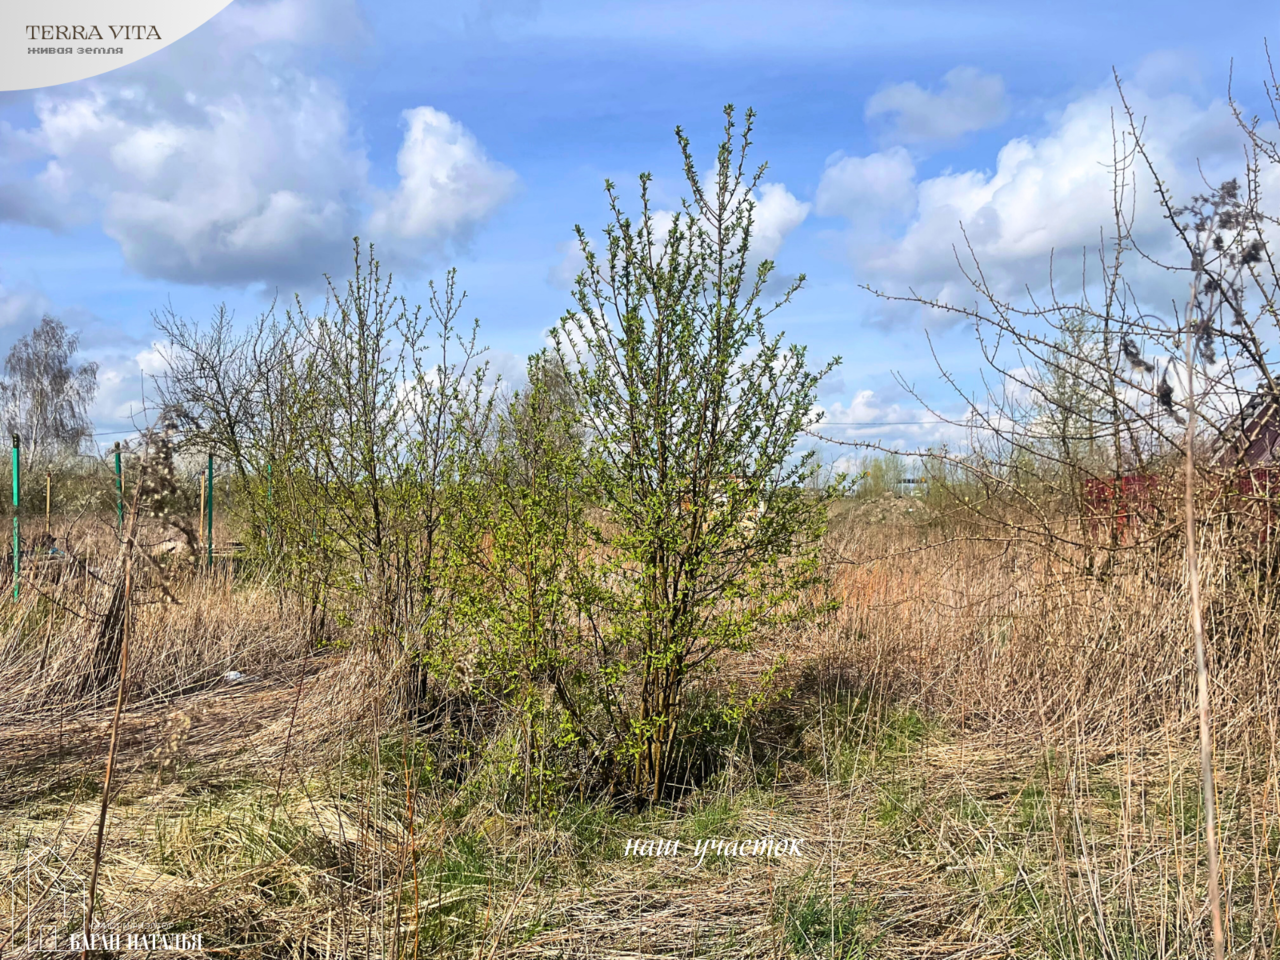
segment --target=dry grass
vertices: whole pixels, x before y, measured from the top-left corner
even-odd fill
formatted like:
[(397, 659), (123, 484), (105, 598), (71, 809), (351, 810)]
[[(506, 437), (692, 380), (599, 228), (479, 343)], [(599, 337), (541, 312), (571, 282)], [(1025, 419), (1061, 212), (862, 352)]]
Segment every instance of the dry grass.
[[(1148, 556), (1102, 581), (1079, 578), (1024, 549), (968, 541), (919, 552), (916, 527), (848, 526), (831, 545), (845, 558), (898, 555), (832, 569), (840, 611), (816, 628), (774, 638), (749, 658), (726, 661), (711, 683), (739, 681), (786, 652), (791, 697), (762, 714), (721, 750), (719, 771), (679, 803), (638, 813), (587, 796), (539, 806), (500, 786), (529, 772), (518, 718), (455, 698), (412, 720), (399, 707), (400, 662), (354, 647), (309, 645), (298, 612), (265, 581), (193, 574), (175, 580), (181, 604), (141, 608), (100, 892), (102, 929), (200, 930), (211, 955), (278, 957), (1183, 957), (1204, 955), (1207, 932), (1190, 647), (1177, 557)], [(0, 847), (9, 870), (0, 898), (0, 941), (25, 951), (43, 926), (73, 932), (81, 915), (110, 714), (107, 704), (78, 703), (64, 695), (85, 657), (86, 627), (30, 590), (9, 613), (0, 661)], [(1209, 586), (1224, 876), (1232, 957), (1276, 957), (1279, 770), (1275, 752), (1275, 623), (1266, 579), (1250, 586), (1221, 573)], [(769, 835), (804, 839), (802, 857), (626, 857), (627, 839), (753, 839)], [(441, 743), (466, 734), (470, 761), (446, 769)], [(256, 679), (230, 683), (219, 679), (230, 669)]]
[[(1138, 552), (1102, 579), (1079, 576), (1073, 567), (1023, 547), (964, 541), (917, 553), (918, 531), (902, 531), (895, 545), (883, 532), (853, 529), (839, 548), (844, 556), (898, 555), (847, 569), (838, 581), (844, 602), (839, 650), (867, 685), (944, 723), (955, 743), (920, 755), (894, 801), (912, 814), (903, 834), (919, 854), (987, 889), (1000, 880), (1012, 891), (1021, 883), (1041, 920), (1050, 919), (1063, 956), (1188, 956), (1205, 954), (1203, 825), (1197, 783), (1194, 661), (1186, 616), (1185, 574), (1176, 542), (1164, 558), (1154, 551)], [(1222, 816), (1221, 845), (1233, 956), (1273, 956), (1280, 902), (1276, 900), (1278, 770), (1276, 756), (1278, 610), (1269, 577), (1244, 572), (1210, 530), (1203, 541), (1210, 625), (1218, 795)], [(979, 911), (974, 926), (990, 929), (998, 912)]]

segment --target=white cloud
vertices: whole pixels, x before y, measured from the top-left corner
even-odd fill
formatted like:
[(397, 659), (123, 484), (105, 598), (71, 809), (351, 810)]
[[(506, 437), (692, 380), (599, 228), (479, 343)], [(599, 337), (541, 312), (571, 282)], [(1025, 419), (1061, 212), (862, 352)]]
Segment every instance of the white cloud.
[[(143, 357), (139, 355), (113, 353), (94, 356), (99, 365), (97, 378), (98, 391), (89, 413), (96, 426), (111, 433), (134, 426), (145, 427), (156, 412), (144, 399), (144, 391), (148, 385), (144, 376)], [(107, 443), (115, 437), (103, 436), (102, 441)]]
[[(763, 260), (775, 258), (787, 237), (806, 219), (812, 207), (810, 203), (800, 201), (781, 183), (762, 183), (753, 194), (754, 209), (751, 244), (748, 256), (749, 265), (753, 268)], [(577, 240), (556, 244), (562, 258), (548, 270), (548, 283), (563, 289), (571, 289), (576, 277), (587, 265)], [(675, 220), (675, 210), (658, 209), (651, 212), (653, 238), (658, 245), (665, 241)], [(711, 174), (703, 179), (710, 182)]]
[(438, 241), (467, 231), (490, 215), (514, 190), (517, 179), (513, 172), (489, 160), (473, 136), (446, 114), (430, 107), (419, 107), (402, 113), (407, 128), (396, 164), (402, 181), (395, 192), (379, 199), (368, 224), (375, 235)]
[(148, 376), (159, 376), (168, 370), (173, 351), (172, 343), (155, 341), (149, 348), (143, 350), (136, 354), (135, 359), (140, 369)]
[[(1124, 131), (1125, 123), (1114, 88), (1104, 87), (1077, 100), (1052, 119), (1045, 135), (1012, 139), (997, 153), (994, 170), (968, 169), (914, 180), (915, 212), (908, 220), (870, 231), (859, 218), (860, 204), (890, 184), (905, 208), (911, 191), (905, 182), (888, 177), (886, 154), (843, 160), (829, 168), (820, 187), (819, 211), (837, 212), (851, 220), (845, 243), (859, 279), (890, 292), (905, 293), (908, 286), (922, 295), (969, 305), (975, 296), (956, 263), (956, 251), (967, 264), (970, 245), (995, 293), (1015, 297), (1028, 286), (1042, 290), (1049, 279), (1050, 255), (1057, 257), (1060, 294), (1078, 295), (1082, 252), (1096, 276), (1096, 252), (1100, 237), (1113, 229), (1113, 130)], [(1204, 189), (1200, 168), (1212, 183), (1239, 173), (1240, 135), (1224, 103), (1202, 105), (1180, 95), (1149, 96), (1135, 86), (1126, 91), (1139, 118), (1145, 117), (1147, 150), (1174, 194), (1184, 199)], [(1176, 256), (1148, 175), (1140, 161), (1134, 164), (1125, 207), (1136, 217), (1136, 237), (1150, 254)], [(1132, 256), (1128, 266), (1138, 286), (1168, 283), (1168, 276)]]
[(800, 201), (781, 184), (760, 184), (754, 212), (754, 226), (753, 253), (762, 259), (772, 259), (777, 255), (786, 237), (805, 220), (811, 208), (811, 204)]
[[(775, 259), (786, 237), (804, 221), (812, 208), (812, 204), (800, 201), (782, 183), (760, 183), (750, 197), (754, 205), (751, 243), (748, 260), (754, 265), (765, 259)], [(654, 231), (656, 238), (665, 239), (674, 219), (674, 211), (659, 210), (654, 213)], [(701, 181), (709, 197), (713, 196), (717, 174), (715, 169), (708, 169), (702, 174)]]
[(899, 146), (864, 157), (839, 157), (828, 163), (819, 183), (815, 197), (816, 212), (822, 216), (840, 216), (856, 221), (875, 219), (884, 214), (909, 214), (914, 210), (917, 194), (915, 179), (916, 168), (908, 152)]
[(914, 402), (906, 406), (897, 402), (887, 402), (869, 388), (857, 392), (848, 403), (838, 401), (814, 406), (813, 412), (822, 418), (813, 431), (821, 437), (834, 441), (873, 443), (901, 450), (921, 449), (948, 444), (954, 447), (961, 446), (968, 440), (968, 429), (962, 425), (966, 419), (963, 413), (953, 416), (954, 423), (942, 419), (936, 414), (923, 410)]
[[(316, 26), (317, 13), (298, 0), (238, 4), (199, 33), (135, 67), (85, 82), (39, 92), (34, 99), (35, 124), (26, 129), (0, 129), (0, 219), (57, 228), (99, 219), (106, 234), (118, 243), (128, 264), (141, 274), (185, 283), (224, 285), (312, 285), (349, 256), (351, 237), (357, 233), (382, 244), (387, 254), (404, 258), (433, 253), (466, 236), (510, 194), (516, 176), (486, 158), (478, 142), (454, 119), (425, 105), (405, 112), (408, 126), (399, 155), (400, 184), (387, 195), (371, 187), (365, 146), (338, 87), (298, 67), (298, 43), (340, 43), (342, 32)], [(352, 0), (329, 0), (323, 6), (353, 36), (362, 20)]]
[(586, 259), (582, 251), (578, 239), (557, 243), (556, 248), (561, 257), (548, 271), (547, 280), (554, 287), (565, 290), (571, 290), (577, 277), (586, 267)]
[(292, 73), (265, 77), (262, 88), (196, 96), (187, 117), (176, 118), (143, 87), (93, 85), (78, 95), (44, 94), (36, 102), (39, 131), (52, 155), (38, 183), (67, 220), (86, 207), (100, 216), (105, 233), (118, 242), (128, 264), (142, 274), (189, 283), (238, 284), (313, 280), (334, 250), (345, 246), (360, 224), (355, 203), (364, 187), (367, 162), (349, 137), (345, 104), (335, 89), (316, 79)]
[(99, 434), (96, 438), (100, 446), (108, 449), (114, 440), (123, 439), (134, 431), (156, 424), (161, 410), (154, 395), (152, 378), (164, 373), (167, 368), (167, 357), (173, 346), (166, 341), (152, 341), (148, 346), (130, 349), (117, 345), (110, 348), (82, 352), (85, 358), (98, 363), (98, 391), (89, 412)]
[(0, 330), (5, 331), (4, 338), (8, 340), (24, 334), (31, 328), (38, 324), (42, 316), (51, 311), (51, 303), (41, 291), (28, 287), (20, 286), (13, 288), (0, 285)]
[(868, 120), (884, 117), (892, 119), (888, 138), (897, 143), (952, 140), (964, 134), (999, 124), (1009, 113), (1003, 78), (993, 74), (985, 74), (973, 67), (959, 66), (944, 74), (942, 91), (927, 91), (912, 81), (885, 87), (870, 97), (865, 106), (865, 115)]

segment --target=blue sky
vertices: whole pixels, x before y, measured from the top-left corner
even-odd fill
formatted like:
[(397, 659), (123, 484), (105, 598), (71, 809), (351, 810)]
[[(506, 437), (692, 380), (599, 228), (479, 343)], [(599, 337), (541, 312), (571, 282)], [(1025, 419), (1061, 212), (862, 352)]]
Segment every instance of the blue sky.
[[(1198, 160), (1214, 174), (1238, 167), (1239, 141), (1224, 102), (1233, 58), (1237, 95), (1256, 111), (1266, 65), (1263, 38), (1275, 34), (1275, 5), (1242, 3), (1227, 18), (1188, 3), (1108, 3), (564, 2), (359, 3), (354, 0), (236, 0), (213, 20), (155, 55), (113, 74), (45, 90), (0, 95), (0, 351), (50, 311), (82, 331), (85, 350), (103, 369), (95, 419), (104, 439), (127, 426), (145, 374), (159, 369), (151, 313), (165, 304), (200, 319), (225, 300), (243, 318), (260, 311), (273, 293), (314, 295), (322, 272), (344, 275), (354, 232), (377, 242), (411, 299), (425, 297), (425, 282), (453, 264), (498, 368), (513, 377), (569, 303), (573, 225), (597, 231), (607, 217), (601, 183), (653, 171), (661, 204), (679, 201), (679, 156), (671, 130), (681, 123), (709, 161), (726, 101), (759, 111), (755, 157), (770, 164), (761, 205), (762, 242), (785, 275), (806, 272), (809, 285), (775, 321), (819, 359), (840, 353), (845, 361), (820, 398), (834, 420), (904, 424), (842, 429), (841, 435), (915, 443), (948, 438), (894, 382), (895, 370), (945, 407), (923, 331), (964, 378), (978, 370), (970, 331), (875, 301), (859, 285), (967, 299), (951, 250), (963, 221), (999, 288), (1042, 287), (1051, 249), (1078, 257), (1108, 218), (1112, 67), (1124, 78), (1167, 180), (1191, 188)], [(1140, 228), (1155, 249), (1165, 242), (1147, 191), (1141, 191)]]

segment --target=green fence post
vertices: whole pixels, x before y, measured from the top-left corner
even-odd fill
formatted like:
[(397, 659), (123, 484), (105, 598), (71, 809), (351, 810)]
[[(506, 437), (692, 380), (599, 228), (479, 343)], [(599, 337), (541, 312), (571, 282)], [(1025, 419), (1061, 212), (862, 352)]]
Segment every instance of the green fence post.
[(206, 498), (206, 534), (207, 566), (210, 571), (213, 567), (213, 481), (214, 459), (212, 454), (208, 454), (207, 471)]
[(114, 445), (114, 462), (115, 476), (117, 491), (117, 505), (118, 531), (122, 531), (124, 515), (121, 456), (120, 444), (117, 440)]
[(269, 542), (273, 537), (273, 498), (272, 475), (272, 463), (267, 463), (267, 489), (268, 519), (267, 536)]
[(19, 599), (20, 591), (20, 524), (19, 520), (20, 490), (20, 442), (19, 435), (15, 433), (12, 437), (12, 487), (14, 512), (13, 523), (13, 545), (14, 581), (13, 596), (15, 601)]

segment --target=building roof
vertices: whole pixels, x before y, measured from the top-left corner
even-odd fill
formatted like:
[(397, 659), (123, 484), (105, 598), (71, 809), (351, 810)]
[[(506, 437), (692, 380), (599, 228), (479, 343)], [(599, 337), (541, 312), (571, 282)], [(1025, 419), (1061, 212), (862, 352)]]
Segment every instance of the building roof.
[(1264, 386), (1254, 393), (1238, 415), (1226, 428), (1215, 443), (1212, 460), (1213, 466), (1226, 467), (1240, 465), (1248, 467), (1269, 466), (1280, 462), (1280, 398)]

